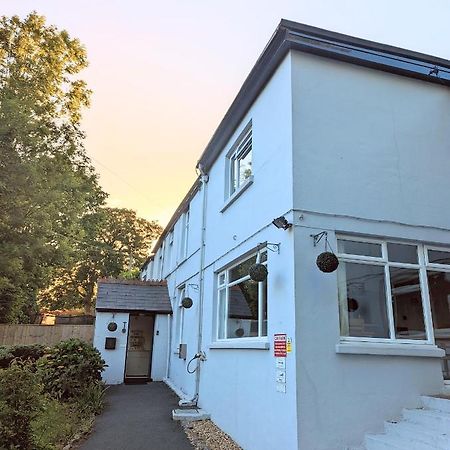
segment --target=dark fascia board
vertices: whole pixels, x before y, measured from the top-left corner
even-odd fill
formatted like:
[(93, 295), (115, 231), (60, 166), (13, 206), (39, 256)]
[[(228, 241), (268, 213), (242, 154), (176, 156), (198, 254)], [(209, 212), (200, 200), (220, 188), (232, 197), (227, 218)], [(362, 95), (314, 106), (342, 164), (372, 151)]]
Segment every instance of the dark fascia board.
[(290, 21), (283, 19), (260, 57), (251, 71), (198, 161), (197, 166), (201, 165), (204, 171), (208, 171), (261, 91), (267, 83), (281, 61), (289, 50), (296, 50), (393, 73), (443, 85), (450, 86), (450, 61), (440, 58), (392, 46), (374, 42), (326, 30)]
[(189, 209), (189, 205), (191, 201), (194, 197), (198, 191), (201, 185), (200, 177), (198, 177), (187, 193), (167, 224), (155, 245), (154, 246), (152, 251), (152, 255), (148, 257), (144, 264), (141, 268), (141, 272), (151, 260), (153, 260), (155, 255), (162, 243), (164, 239), (168, 232), (172, 230), (175, 224), (181, 215)]
[(168, 312), (167, 310), (161, 311), (163, 310), (152, 310), (136, 309), (132, 309), (107, 307), (102, 307), (104, 308), (96, 308), (97, 313), (98, 312), (121, 312), (133, 314), (137, 313), (160, 314), (173, 314), (173, 312), (172, 311)]
[[(374, 42), (319, 28), (283, 19), (255, 64), (206, 147), (197, 163), (197, 167), (201, 166), (203, 171), (208, 172), (259, 94), (263, 89), (289, 50), (299, 51), (376, 69), (450, 87), (450, 61), (433, 56), (384, 44)], [(153, 249), (153, 254), (157, 251), (168, 233), (185, 210), (196, 193), (201, 183), (198, 178), (175, 212)]]

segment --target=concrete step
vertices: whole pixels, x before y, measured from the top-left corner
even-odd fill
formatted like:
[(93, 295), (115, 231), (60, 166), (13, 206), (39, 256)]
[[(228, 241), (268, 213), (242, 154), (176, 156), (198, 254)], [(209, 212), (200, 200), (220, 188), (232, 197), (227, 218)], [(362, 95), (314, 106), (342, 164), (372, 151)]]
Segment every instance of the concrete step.
[(447, 433), (450, 429), (450, 414), (439, 411), (424, 409), (403, 409), (403, 417), (406, 421), (418, 424), (426, 428), (437, 431), (441, 433)]
[(448, 398), (441, 397), (435, 396), (421, 396), (421, 400), (422, 404), (425, 409), (435, 410), (443, 412), (450, 414), (450, 397)]
[(430, 428), (424, 427), (416, 423), (409, 422), (404, 420), (405, 421), (395, 422), (389, 421), (385, 423), (385, 430), (388, 435), (395, 435), (416, 441), (423, 445), (427, 445), (439, 450), (446, 450), (450, 449), (450, 435), (431, 430)]
[(379, 434), (375, 435), (371, 434), (367, 434), (365, 437), (365, 444), (366, 450), (417, 450), (415, 449), (424, 450), (430, 450), (427, 448), (418, 448), (412, 447), (409, 441), (397, 436), (393, 436), (385, 434)]
[(210, 414), (206, 413), (204, 410), (197, 408), (190, 409), (176, 409), (172, 411), (172, 419), (182, 421), (195, 421), (206, 420), (210, 418)]

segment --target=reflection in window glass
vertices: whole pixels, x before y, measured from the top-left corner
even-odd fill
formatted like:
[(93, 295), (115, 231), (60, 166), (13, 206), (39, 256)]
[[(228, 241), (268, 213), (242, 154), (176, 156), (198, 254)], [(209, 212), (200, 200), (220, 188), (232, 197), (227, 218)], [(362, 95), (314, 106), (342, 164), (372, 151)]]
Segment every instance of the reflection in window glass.
[(359, 242), (339, 239), (338, 242), (338, 252), (341, 253), (356, 255), (360, 255), (372, 257), (381, 257), (382, 255), (381, 244), (375, 243)]
[(258, 283), (248, 280), (237, 284), (229, 288), (228, 320), (227, 333), (227, 338), (246, 337), (254, 337), (258, 336)]
[(426, 339), (425, 327), (422, 303), (421, 289), (418, 269), (410, 269), (390, 267), (390, 276), (396, 338), (401, 339)]
[(418, 260), (417, 255), (417, 246), (413, 245), (400, 244), (394, 243), (387, 243), (388, 251), (388, 257), (389, 261), (395, 262), (406, 263), (410, 263), (417, 264)]
[(235, 281), (240, 279), (246, 276), (248, 276), (250, 266), (254, 264), (256, 261), (256, 255), (231, 268), (229, 272), (229, 282)]
[(434, 330), (435, 341), (438, 346), (445, 350), (447, 356), (442, 360), (444, 377), (446, 380), (450, 380), (450, 273), (432, 271), (428, 271), (427, 274), (432, 314)]
[(367, 337), (380, 338), (389, 338), (389, 330), (386, 306), (386, 295), (384, 267), (375, 265), (350, 263), (346, 262), (340, 264), (338, 269), (341, 324), (341, 336), (348, 336)]
[(433, 250), (428, 250), (428, 258), (430, 263), (439, 264), (446, 264), (450, 265), (450, 252), (445, 251)]

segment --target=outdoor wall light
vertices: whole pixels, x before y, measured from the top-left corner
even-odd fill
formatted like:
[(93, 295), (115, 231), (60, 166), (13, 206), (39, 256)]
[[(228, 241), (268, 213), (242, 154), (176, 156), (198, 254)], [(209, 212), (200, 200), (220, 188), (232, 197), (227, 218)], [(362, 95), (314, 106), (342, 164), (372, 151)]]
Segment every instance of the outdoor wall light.
[(284, 216), (280, 216), (272, 221), (272, 222), (277, 228), (286, 230), (293, 226), (291, 222), (290, 224)]
[(125, 334), (127, 330), (126, 329), (126, 322), (123, 322), (123, 327), (121, 331)]

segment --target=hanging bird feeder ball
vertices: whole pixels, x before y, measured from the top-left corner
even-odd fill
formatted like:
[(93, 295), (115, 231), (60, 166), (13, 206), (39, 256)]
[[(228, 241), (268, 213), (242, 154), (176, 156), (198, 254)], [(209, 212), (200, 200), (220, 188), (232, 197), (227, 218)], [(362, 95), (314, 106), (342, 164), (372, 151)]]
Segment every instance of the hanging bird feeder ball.
[(318, 267), (322, 272), (329, 273), (334, 272), (338, 267), (339, 263), (338, 259), (334, 253), (330, 252), (324, 252), (320, 254), (319, 254), (316, 260), (316, 263)]
[(249, 274), (250, 278), (254, 281), (261, 282), (265, 280), (266, 280), (268, 273), (267, 267), (265, 265), (258, 263), (254, 263), (256, 264), (251, 265), (249, 269)]
[(108, 323), (107, 327), (108, 331), (113, 332), (117, 330), (117, 323), (113, 322), (109, 322), (111, 323)]
[(193, 300), (189, 297), (186, 297), (182, 299), (181, 305), (186, 309), (187, 309), (191, 308), (193, 304)]

